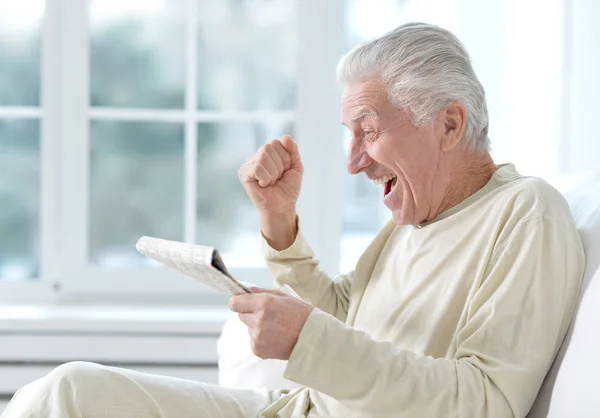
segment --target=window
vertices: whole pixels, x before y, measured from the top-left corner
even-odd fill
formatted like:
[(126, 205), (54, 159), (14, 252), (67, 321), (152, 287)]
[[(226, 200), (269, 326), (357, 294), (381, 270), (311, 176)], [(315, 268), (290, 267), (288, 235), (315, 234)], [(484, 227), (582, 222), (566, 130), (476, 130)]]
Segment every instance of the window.
[(34, 280), (40, 277), (41, 257), (40, 249), (41, 183), (41, 130), (42, 114), (40, 109), (41, 51), (41, 33), (44, 5), (42, 0), (27, 0), (16, 5), (11, 2), (0, 2), (0, 202), (0, 247), (0, 281)]
[[(470, 50), (476, 70), (486, 88), (491, 118), (492, 144), (500, 162), (517, 160), (523, 172), (541, 175), (557, 172), (561, 126), (560, 48), (550, 47), (563, 39), (556, 7), (539, 32), (527, 38), (527, 16), (536, 16), (537, 9), (494, 2), (490, 5), (431, 0), (56, 0), (22, 0), (16, 3), (0, 0), (0, 216), (0, 298), (17, 300), (91, 296), (104, 300), (117, 295), (132, 299), (141, 295), (206, 295), (206, 289), (189, 279), (156, 266), (137, 254), (133, 246), (141, 234), (213, 245), (221, 249), (225, 261), (239, 279), (265, 285), (270, 281), (261, 259), (256, 214), (237, 179), (237, 169), (263, 142), (290, 132), (298, 142), (306, 170), (298, 208), (303, 231), (328, 274), (351, 270), (364, 248), (390, 216), (381, 202), (381, 189), (362, 177), (345, 173), (346, 132), (340, 133), (340, 93), (334, 70), (340, 56), (352, 46), (411, 20), (424, 20), (455, 30)], [(538, 42), (546, 46), (537, 49), (535, 61), (527, 60), (528, 77), (521, 77), (521, 65)], [(481, 31), (481, 15), (494, 10), (493, 30)], [(546, 120), (544, 124), (527, 123), (535, 101), (535, 118)], [(529, 159), (534, 147), (540, 158)]]
[[(144, 0), (24, 0), (21, 7), (0, 1), (0, 153), (1, 165), (0, 193), (5, 204), (0, 211), (0, 297), (18, 300), (92, 296), (104, 301), (112, 295), (136, 297), (142, 294), (166, 295), (205, 294), (207, 289), (154, 263), (135, 252), (135, 243), (142, 234), (205, 244), (219, 248), (228, 266), (239, 279), (265, 285), (270, 282), (261, 255), (257, 216), (237, 177), (237, 170), (264, 142), (290, 132), (298, 142), (307, 168), (300, 211), (304, 231), (328, 266), (336, 264), (336, 252), (326, 252), (340, 236), (328, 233), (323, 224), (332, 225), (321, 212), (320, 197), (328, 183), (321, 180), (329, 171), (321, 164), (333, 157), (321, 151), (319, 136), (338, 128), (339, 97), (332, 71), (342, 50), (342, 1), (325, 10), (319, 0)], [(321, 36), (333, 22), (340, 35), (323, 40)]]
[(90, 5), (90, 103), (89, 262), (106, 267), (128, 266), (149, 262), (136, 252), (133, 244), (141, 234), (169, 239), (194, 241), (219, 248), (229, 265), (252, 266), (261, 262), (257, 217), (236, 177), (237, 169), (266, 140), (292, 131), (296, 88), (296, 59), (295, 0), (274, 3), (267, 1), (162, 1), (126, 2), (95, 0)]
[[(79, 135), (89, 139), (77, 145), (80, 157), (69, 165), (87, 171), (87, 178), (71, 181), (72, 198), (80, 201), (70, 209), (81, 227), (73, 229), (73, 249), (78, 267), (66, 272), (62, 284), (71, 292), (85, 292), (92, 288), (106, 293), (117, 283), (134, 293), (142, 289), (166, 290), (171, 272), (152, 268), (154, 263), (136, 252), (135, 243), (142, 234), (218, 247), (228, 266), (246, 280), (266, 284), (268, 280), (261, 255), (257, 216), (237, 177), (237, 169), (266, 141), (294, 131), (296, 113), (298, 32), (296, 28), (297, 1), (231, 0), (217, 2), (206, 0), (187, 0), (119, 1), (91, 0), (86, 11), (90, 25), (72, 30), (88, 31), (87, 53), (89, 62), (86, 104), (87, 113)], [(186, 278), (177, 285), (199, 287)], [(174, 285), (175, 293), (184, 289)]]

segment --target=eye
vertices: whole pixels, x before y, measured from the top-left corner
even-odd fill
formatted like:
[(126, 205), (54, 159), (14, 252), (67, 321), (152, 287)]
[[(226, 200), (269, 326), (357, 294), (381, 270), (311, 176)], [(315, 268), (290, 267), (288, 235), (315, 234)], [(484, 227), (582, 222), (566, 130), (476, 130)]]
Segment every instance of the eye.
[(363, 131), (363, 139), (368, 142), (375, 142), (377, 138), (377, 134), (376, 131), (367, 129)]

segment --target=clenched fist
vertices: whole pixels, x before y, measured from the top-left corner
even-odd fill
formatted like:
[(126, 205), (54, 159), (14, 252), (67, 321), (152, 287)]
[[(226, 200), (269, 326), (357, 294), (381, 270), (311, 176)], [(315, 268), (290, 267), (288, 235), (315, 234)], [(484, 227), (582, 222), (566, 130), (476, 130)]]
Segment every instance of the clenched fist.
[(282, 213), (295, 212), (296, 203), (300, 193), (303, 171), (303, 167), (297, 146), (289, 135), (285, 135), (279, 140), (274, 140), (260, 148), (253, 158), (242, 166), (238, 172), (239, 178), (252, 201), (261, 215), (278, 215)]
[(279, 140), (274, 140), (260, 148), (253, 158), (244, 164), (238, 171), (239, 178), (249, 196), (259, 213), (262, 233), (273, 248), (281, 250), (292, 244), (296, 235), (296, 204), (300, 193), (303, 171), (303, 167), (297, 145), (289, 135), (285, 135)]

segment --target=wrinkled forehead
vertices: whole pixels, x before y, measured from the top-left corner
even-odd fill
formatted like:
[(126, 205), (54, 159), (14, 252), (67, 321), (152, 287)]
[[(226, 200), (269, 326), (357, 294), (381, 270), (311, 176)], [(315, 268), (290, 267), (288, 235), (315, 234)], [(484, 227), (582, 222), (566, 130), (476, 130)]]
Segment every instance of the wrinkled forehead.
[(382, 83), (376, 80), (368, 80), (353, 83), (346, 86), (342, 96), (342, 119), (345, 124), (349, 124), (366, 116), (378, 118), (386, 117), (391, 113), (397, 113), (398, 110), (393, 106), (389, 100), (385, 89)]

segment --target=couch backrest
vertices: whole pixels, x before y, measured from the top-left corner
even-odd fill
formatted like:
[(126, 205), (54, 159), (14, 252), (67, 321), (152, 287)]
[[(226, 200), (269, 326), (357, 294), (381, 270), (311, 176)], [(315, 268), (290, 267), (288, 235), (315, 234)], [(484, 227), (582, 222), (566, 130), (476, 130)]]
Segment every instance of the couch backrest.
[(581, 177), (562, 190), (572, 210), (586, 253), (586, 267), (578, 309), (568, 333), (546, 378), (528, 418), (565, 418), (572, 417), (583, 418), (600, 417), (600, 398), (598, 378), (600, 372), (600, 172)]

